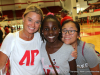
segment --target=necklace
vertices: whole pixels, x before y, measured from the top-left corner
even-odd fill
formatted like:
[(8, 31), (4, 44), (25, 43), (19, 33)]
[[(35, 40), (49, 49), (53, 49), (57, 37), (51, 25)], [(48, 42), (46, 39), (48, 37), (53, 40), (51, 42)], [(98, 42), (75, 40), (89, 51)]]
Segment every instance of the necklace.
[(29, 39), (33, 37), (33, 35), (30, 37), (28, 37), (23, 31), (24, 36)]

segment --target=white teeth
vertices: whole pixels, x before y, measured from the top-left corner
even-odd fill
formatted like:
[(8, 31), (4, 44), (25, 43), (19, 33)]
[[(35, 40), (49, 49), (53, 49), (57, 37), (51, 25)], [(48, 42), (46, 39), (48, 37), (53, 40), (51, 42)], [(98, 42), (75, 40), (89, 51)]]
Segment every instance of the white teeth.
[(32, 28), (28, 27), (31, 29), (35, 29), (36, 28)]
[(71, 39), (69, 38), (64, 38), (67, 39)]
[(47, 38), (54, 38), (56, 36), (50, 36)]

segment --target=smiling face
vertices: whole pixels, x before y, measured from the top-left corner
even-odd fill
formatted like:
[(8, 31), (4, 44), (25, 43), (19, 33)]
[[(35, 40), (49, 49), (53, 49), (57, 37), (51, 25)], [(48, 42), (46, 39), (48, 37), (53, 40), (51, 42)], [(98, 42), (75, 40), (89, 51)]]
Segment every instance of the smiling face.
[(58, 39), (59, 34), (60, 30), (57, 23), (54, 19), (48, 19), (44, 22), (43, 27), (43, 28), (42, 32), (44, 37), (47, 41), (48, 42), (56, 42)]
[[(62, 40), (64, 43), (72, 45), (76, 43), (77, 43), (77, 39), (79, 38), (78, 32), (75, 32), (78, 31), (78, 30), (73, 22), (67, 22), (69, 23), (65, 23), (62, 28)], [(69, 34), (68, 31), (67, 31), (65, 35), (63, 31), (66, 31), (67, 30), (77, 30), (74, 32), (72, 33), (74, 34)]]
[(23, 15), (24, 27), (25, 28), (23, 28), (25, 32), (31, 33), (35, 33), (39, 28), (41, 23), (41, 16), (35, 12), (30, 12), (24, 17)]

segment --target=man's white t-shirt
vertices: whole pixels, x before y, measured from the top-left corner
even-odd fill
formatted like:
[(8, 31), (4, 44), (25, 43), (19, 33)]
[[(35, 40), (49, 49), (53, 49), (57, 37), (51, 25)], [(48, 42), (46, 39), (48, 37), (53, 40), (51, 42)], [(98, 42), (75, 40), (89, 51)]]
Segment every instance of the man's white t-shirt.
[(30, 41), (26, 41), (20, 38), (19, 35), (19, 31), (14, 33), (9, 33), (4, 40), (2, 44), (1, 48), (0, 52), (1, 51), (9, 57), (10, 61), (11, 71), (11, 75), (42, 75), (43, 71), (43, 70), (40, 60), (40, 51), (42, 40), (41, 42), (40, 34), (38, 32), (34, 33), (34, 38)]

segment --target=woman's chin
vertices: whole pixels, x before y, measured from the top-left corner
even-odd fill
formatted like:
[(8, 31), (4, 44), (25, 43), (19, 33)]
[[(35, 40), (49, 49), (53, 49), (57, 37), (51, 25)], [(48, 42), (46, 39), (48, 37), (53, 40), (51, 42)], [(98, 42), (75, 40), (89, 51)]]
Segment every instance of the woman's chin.
[(68, 42), (63, 42), (66, 44), (70, 44), (70, 42), (66, 41)]

